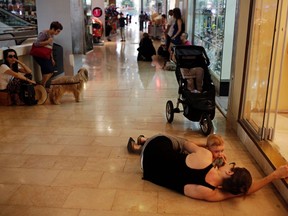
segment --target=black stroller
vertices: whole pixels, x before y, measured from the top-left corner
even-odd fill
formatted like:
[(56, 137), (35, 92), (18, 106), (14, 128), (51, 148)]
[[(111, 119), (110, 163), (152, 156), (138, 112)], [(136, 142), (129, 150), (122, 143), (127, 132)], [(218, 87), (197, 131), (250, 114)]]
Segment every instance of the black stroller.
[[(179, 85), (179, 91), (178, 89), (179, 96), (177, 102), (176, 108), (175, 109), (171, 100), (167, 101), (166, 106), (166, 117), (168, 122), (171, 123), (174, 118), (174, 113), (178, 113), (183, 112), (183, 115), (191, 121), (199, 121), (201, 129), (204, 135), (208, 136), (213, 128), (212, 121), (215, 115), (215, 87), (211, 79), (208, 67), (210, 63), (209, 59), (204, 48), (200, 46), (196, 46), (192, 45), (186, 46), (181, 45), (179, 46), (175, 46), (174, 49), (176, 68), (175, 74)], [(187, 89), (187, 80), (183, 76), (181, 72), (181, 68), (194, 69), (195, 67), (204, 69), (203, 84), (201, 93), (194, 93)], [(183, 107), (183, 111), (180, 111), (179, 104), (181, 103)]]

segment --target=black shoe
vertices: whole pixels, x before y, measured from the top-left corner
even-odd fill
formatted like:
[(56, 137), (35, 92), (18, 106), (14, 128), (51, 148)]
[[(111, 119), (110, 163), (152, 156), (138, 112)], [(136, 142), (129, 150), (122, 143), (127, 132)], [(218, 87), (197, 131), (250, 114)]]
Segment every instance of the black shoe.
[(133, 145), (135, 142), (135, 140), (131, 137), (130, 137), (127, 144), (127, 149), (129, 153), (133, 153)]
[(127, 144), (127, 149), (129, 153), (140, 154), (141, 154), (142, 149), (141, 148), (139, 149), (135, 149), (134, 145), (137, 145), (135, 141), (132, 137), (130, 137)]
[(107, 41), (111, 41), (111, 39), (107, 39)]

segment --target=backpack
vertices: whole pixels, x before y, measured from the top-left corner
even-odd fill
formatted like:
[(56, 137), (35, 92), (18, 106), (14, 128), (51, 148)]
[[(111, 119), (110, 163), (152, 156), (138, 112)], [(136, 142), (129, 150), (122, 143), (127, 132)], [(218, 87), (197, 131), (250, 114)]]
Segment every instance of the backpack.
[(38, 101), (36, 100), (35, 99), (35, 90), (33, 85), (31, 84), (22, 84), (20, 90), (19, 96), (22, 101), (27, 105), (36, 105)]

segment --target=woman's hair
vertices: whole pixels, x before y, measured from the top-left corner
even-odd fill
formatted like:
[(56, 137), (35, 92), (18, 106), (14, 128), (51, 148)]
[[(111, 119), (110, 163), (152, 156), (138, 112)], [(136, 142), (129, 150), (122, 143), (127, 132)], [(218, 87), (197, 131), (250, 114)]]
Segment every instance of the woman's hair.
[(224, 145), (224, 141), (222, 137), (220, 135), (214, 134), (210, 134), (207, 139), (207, 143), (206, 144), (207, 148), (209, 148), (213, 146), (220, 146)]
[[(7, 60), (9, 52), (14, 52), (16, 60), (17, 58), (18, 60), (17, 52), (13, 49), (9, 49), (11, 48), (4, 50), (3, 53), (3, 58), (4, 62), (2, 63), (6, 64), (10, 69), (10, 65), (8, 61)], [(18, 67), (18, 62), (15, 62), (11, 67), (11, 68), (14, 72), (18, 72), (19, 68)]]
[(50, 31), (52, 29), (57, 30), (60, 29), (58, 30), (63, 30), (63, 27), (61, 23), (57, 21), (53, 21), (50, 25)]
[(250, 172), (245, 168), (236, 167), (231, 170), (235, 173), (232, 176), (226, 179), (224, 179), (222, 186), (222, 190), (223, 190), (230, 193), (234, 195), (243, 194), (247, 194), (248, 191), (252, 183), (252, 178)]
[(173, 11), (173, 15), (177, 21), (178, 18), (179, 19), (181, 19), (181, 12), (180, 8), (174, 8)]

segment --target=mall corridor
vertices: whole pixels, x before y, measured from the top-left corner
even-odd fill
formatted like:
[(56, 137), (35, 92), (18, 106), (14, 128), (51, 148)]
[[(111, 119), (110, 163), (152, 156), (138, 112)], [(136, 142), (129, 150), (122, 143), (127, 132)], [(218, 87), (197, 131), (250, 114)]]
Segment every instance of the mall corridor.
[[(136, 138), (141, 134), (149, 136), (159, 133), (175, 135), (189, 139), (205, 139), (200, 130), (198, 123), (189, 121), (181, 114), (176, 114), (172, 124), (166, 123), (165, 106), (168, 99), (175, 103), (178, 95), (178, 85), (173, 71), (165, 71), (155, 62), (137, 62), (137, 49), (140, 37), (137, 26), (127, 26), (126, 42), (120, 42), (119, 35), (113, 37), (111, 42), (105, 41), (105, 46), (97, 46), (83, 58), (83, 66), (87, 67), (90, 77), (85, 89), (81, 103), (75, 103), (71, 95), (65, 95), (61, 105), (51, 105), (48, 100), (44, 105), (0, 107), (0, 216), (165, 216), (186, 216), (190, 215), (237, 216), (286, 216), (288, 211), (286, 205), (271, 185), (245, 198), (239, 198), (213, 203), (191, 199), (143, 180), (138, 156), (128, 154), (126, 147), (129, 136)], [(263, 174), (253, 158), (243, 146), (235, 132), (231, 130), (222, 114), (217, 109), (214, 121), (215, 132), (224, 136), (226, 152), (229, 161), (235, 161), (238, 166), (245, 166), (250, 170), (254, 178), (261, 178)]]

